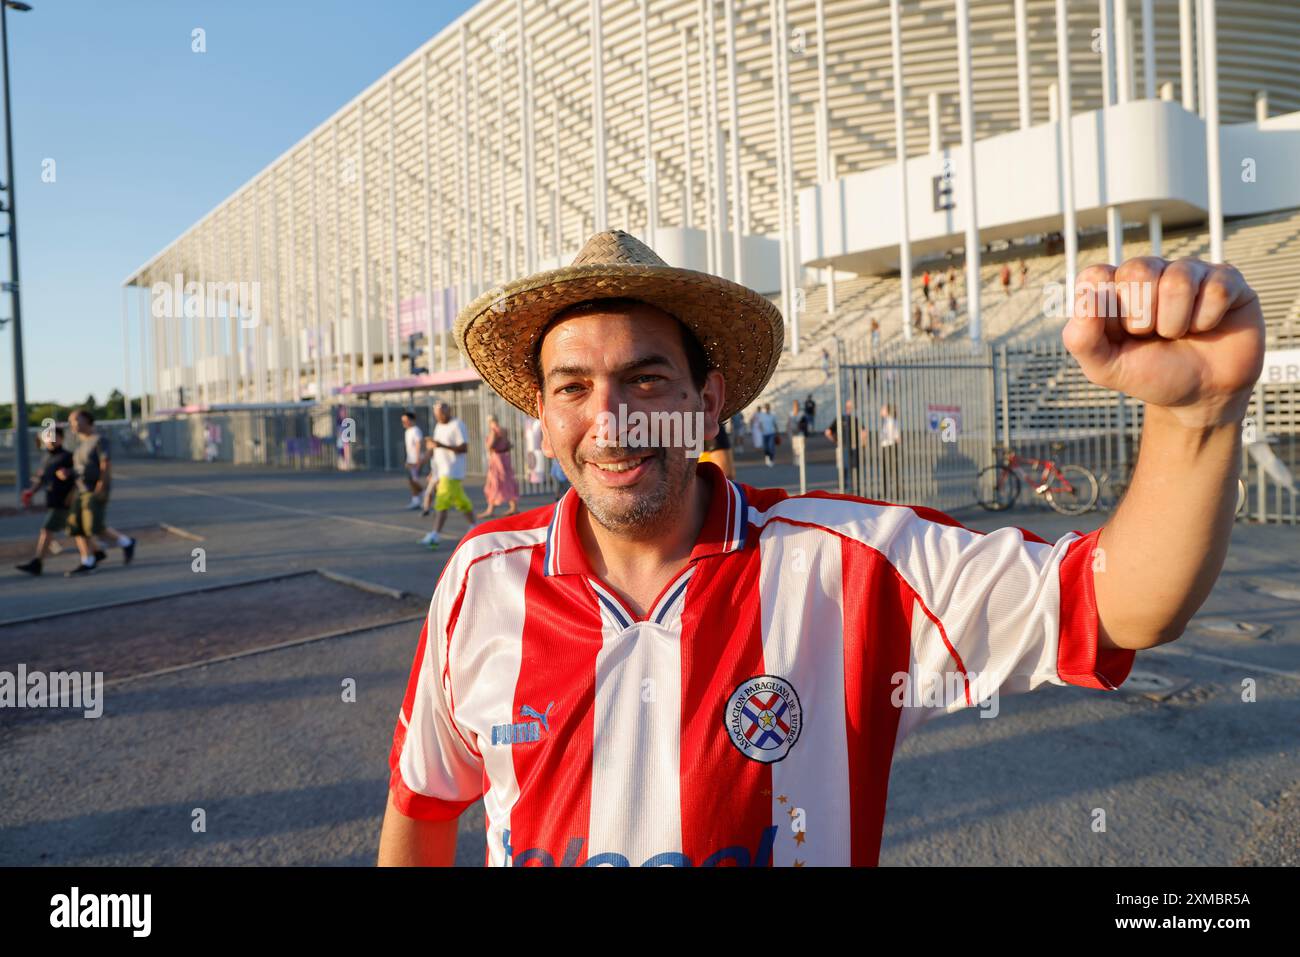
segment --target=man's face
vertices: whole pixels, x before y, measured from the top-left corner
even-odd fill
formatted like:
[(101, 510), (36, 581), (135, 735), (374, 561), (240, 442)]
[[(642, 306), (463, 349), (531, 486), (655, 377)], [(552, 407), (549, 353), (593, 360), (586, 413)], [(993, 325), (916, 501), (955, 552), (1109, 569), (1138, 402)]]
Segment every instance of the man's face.
[(435, 411), (436, 420), (441, 424), (445, 424), (450, 421), (451, 415), (451, 411), (449, 407), (445, 405), (439, 405)]
[(653, 307), (641, 304), (633, 308), (589, 312), (562, 320), (547, 331), (540, 350), (540, 366), (543, 379), (538, 398), (544, 450), (555, 457), (592, 516), (604, 527), (616, 532), (650, 533), (676, 519), (686, 505), (686, 492), (696, 465), (682, 446), (669, 447), (662, 443), (631, 448), (607, 443), (619, 437), (603, 427), (610, 421), (631, 420), (634, 413), (669, 413), (684, 426), (687, 416), (693, 428), (696, 412), (703, 412), (703, 441), (716, 436), (725, 387), (721, 373), (711, 370), (701, 391), (692, 382), (679, 324), (674, 318)]
[(70, 423), (75, 431), (79, 434), (84, 436), (90, 433), (91, 429), (90, 423), (85, 417), (78, 414), (73, 414), (70, 419)]
[(415, 423), (408, 415), (403, 415), (401, 419), (404, 428), (409, 428)]

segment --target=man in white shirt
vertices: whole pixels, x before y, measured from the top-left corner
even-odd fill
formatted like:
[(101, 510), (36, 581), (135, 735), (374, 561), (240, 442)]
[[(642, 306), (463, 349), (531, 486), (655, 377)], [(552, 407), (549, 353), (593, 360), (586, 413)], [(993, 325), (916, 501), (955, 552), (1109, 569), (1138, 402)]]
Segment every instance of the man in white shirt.
[(411, 498), (407, 508), (411, 510), (421, 508), (421, 485), (419, 481), (421, 466), (421, 446), (423, 439), (423, 433), (416, 423), (414, 411), (407, 411), (402, 414), (401, 420), (404, 428), (405, 461)]
[(882, 495), (885, 501), (893, 501), (899, 487), (899, 456), (901, 441), (901, 432), (892, 404), (886, 403), (880, 407), (880, 442), (882, 459), (883, 487)]
[(448, 509), (454, 508), (464, 514), (469, 525), (474, 525), (473, 506), (463, 488), (467, 462), (468, 434), (463, 421), (452, 417), (451, 406), (441, 401), (434, 410), (437, 422), (433, 429), (431, 438), (434, 448), (432, 465), (437, 481), (433, 507), (436, 515), (434, 529), (421, 539), (422, 544), (436, 549), (440, 543), (440, 533), (445, 523)]

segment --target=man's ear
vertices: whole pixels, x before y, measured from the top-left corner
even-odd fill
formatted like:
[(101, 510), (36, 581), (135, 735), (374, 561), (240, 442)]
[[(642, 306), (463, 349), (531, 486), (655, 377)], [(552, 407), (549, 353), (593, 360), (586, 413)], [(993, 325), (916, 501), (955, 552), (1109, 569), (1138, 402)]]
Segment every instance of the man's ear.
[(536, 396), (536, 416), (542, 427), (542, 440), (541, 447), (544, 454), (550, 458), (556, 458), (549, 439), (549, 432), (544, 417), (544, 411), (541, 391), (537, 389)]
[(703, 438), (707, 441), (715, 438), (720, 430), (719, 418), (725, 399), (726, 389), (725, 380), (721, 372), (713, 368), (706, 374), (706, 381), (701, 391), (701, 397), (704, 415), (704, 429)]

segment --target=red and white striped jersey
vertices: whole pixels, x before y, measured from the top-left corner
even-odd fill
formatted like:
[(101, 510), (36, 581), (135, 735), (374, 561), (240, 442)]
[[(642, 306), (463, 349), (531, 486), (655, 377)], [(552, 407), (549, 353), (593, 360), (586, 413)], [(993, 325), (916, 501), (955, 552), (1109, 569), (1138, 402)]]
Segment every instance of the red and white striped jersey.
[[(1099, 533), (1069, 533), (1053, 544), (1014, 527), (978, 534), (938, 511), (823, 493), (795, 496), (733, 483), (713, 464), (701, 463), (696, 474), (712, 486), (711, 506), (688, 564), (663, 590), (647, 617), (640, 619), (593, 572), (576, 533), (580, 500), (572, 489), (556, 504), (482, 525), (462, 540), (440, 577), (419, 642), (389, 757), (396, 808), (412, 818), (452, 819), (481, 796), (486, 808), (489, 865), (872, 865), (878, 858), (892, 755), (901, 740), (929, 717), (1049, 683), (1112, 689), (1128, 675), (1134, 652), (1099, 650), (1092, 556)], [(947, 676), (955, 694), (934, 693), (933, 676)]]

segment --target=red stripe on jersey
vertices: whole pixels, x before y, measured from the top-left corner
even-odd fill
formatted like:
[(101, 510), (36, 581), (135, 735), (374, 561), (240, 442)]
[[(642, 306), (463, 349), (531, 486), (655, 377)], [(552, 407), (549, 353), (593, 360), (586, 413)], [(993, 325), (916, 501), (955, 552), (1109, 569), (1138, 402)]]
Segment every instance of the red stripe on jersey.
[(547, 716), (548, 730), (541, 730), (540, 740), (494, 745), (511, 748), (520, 797), (509, 814), (509, 841), (514, 866), (580, 864), (588, 858), (587, 845), (591, 812), (596, 660), (602, 646), (602, 626), (596, 598), (581, 576), (544, 576), (545, 550), (539, 547), (534, 551), (525, 588), (525, 619), (522, 637), (521, 666), (508, 719), (503, 713), (502, 724), (535, 720), (521, 714), (524, 707)]
[(1135, 659), (1135, 651), (1123, 649), (1105, 649), (1100, 647), (1099, 639), (1100, 625), (1095, 593), (1094, 554), (1102, 529), (1098, 529), (1070, 544), (1060, 566), (1060, 627), (1057, 668), (1060, 679), (1072, 684), (1104, 690), (1113, 690), (1127, 678)]
[[(726, 558), (704, 558), (687, 587), (681, 622), (681, 770), (680, 789), (682, 852), (694, 864), (772, 866), (772, 840), (766, 833), (772, 824), (772, 766), (746, 757), (730, 741), (724, 721), (727, 700), (741, 683), (764, 672), (761, 607), (758, 599), (760, 559), (756, 536), (750, 535), (743, 551)], [(718, 851), (735, 848), (745, 850), (720, 857)]]
[(879, 552), (850, 539), (841, 539), (845, 691), (850, 800), (850, 861), (853, 866), (877, 865), (886, 806), (888, 782), (901, 712), (891, 702), (895, 673), (908, 673), (914, 593)]

